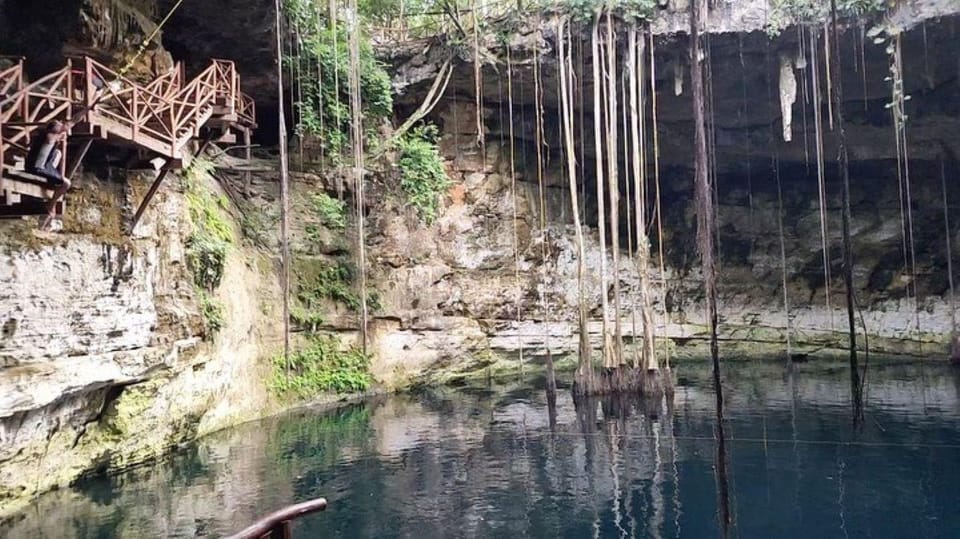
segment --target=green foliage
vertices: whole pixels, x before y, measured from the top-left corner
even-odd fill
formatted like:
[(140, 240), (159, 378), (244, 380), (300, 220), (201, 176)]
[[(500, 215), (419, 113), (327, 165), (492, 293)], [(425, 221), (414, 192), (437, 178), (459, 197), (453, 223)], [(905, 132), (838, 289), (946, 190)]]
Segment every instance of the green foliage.
[(346, 226), (346, 203), (336, 199), (323, 192), (312, 195), (311, 201), (314, 212), (318, 215), (325, 226), (335, 229), (344, 229)]
[(317, 332), (324, 322), (324, 317), (322, 313), (310, 310), (300, 307), (292, 307), (290, 313), (291, 321), (302, 328), (311, 333)]
[(263, 246), (269, 246), (271, 239), (270, 230), (276, 228), (276, 224), (277, 218), (271, 218), (265, 213), (265, 209), (252, 204), (245, 204), (241, 213), (240, 224), (240, 230), (244, 237), (248, 239), (253, 243)]
[(911, 99), (910, 95), (905, 92), (899, 46), (897, 38), (903, 30), (887, 20), (868, 30), (866, 35), (877, 45), (885, 45), (885, 52), (889, 58), (888, 75), (883, 79), (891, 85), (891, 101), (885, 104), (885, 108), (892, 111), (895, 129), (900, 137), (902, 136), (905, 124), (908, 119), (905, 108), (905, 103)]
[(615, 15), (627, 19), (652, 20), (657, 12), (658, 5), (656, 0), (546, 0), (539, 2), (539, 8), (547, 8), (558, 9), (570, 15), (574, 20), (582, 22), (593, 20), (600, 11), (610, 9)]
[(313, 336), (306, 348), (290, 355), (288, 362), (281, 353), (273, 359), (273, 375), (270, 382), (270, 389), (281, 398), (295, 398), (308, 399), (325, 392), (345, 393), (363, 391), (369, 387), (373, 381), (369, 369), (369, 358), (354, 346), (342, 351), (340, 340), (334, 336)]
[[(791, 24), (808, 24), (821, 22), (830, 18), (830, 0), (770, 0), (770, 9), (765, 30), (771, 36), (776, 36), (785, 28)], [(880, 13), (886, 9), (886, 0), (836, 0), (837, 13), (839, 17), (854, 17)]]
[(225, 321), (222, 305), (208, 294), (219, 285), (222, 279), (228, 250), (233, 241), (232, 229), (223, 210), (229, 202), (223, 197), (219, 197), (202, 185), (203, 180), (209, 175), (213, 168), (213, 163), (202, 157), (196, 157), (185, 171), (183, 177), (191, 231), (186, 243), (187, 264), (192, 274), (194, 283), (197, 288), (200, 307), (209, 334), (214, 334), (224, 327)]
[(233, 240), (232, 228), (223, 212), (228, 203), (224, 197), (218, 197), (201, 185), (201, 180), (212, 170), (213, 164), (198, 156), (184, 174), (186, 188), (185, 192), (192, 229), (187, 241), (187, 262), (193, 274), (195, 284), (201, 289), (211, 291), (218, 286), (222, 278), (228, 248)]
[(211, 297), (205, 290), (200, 290), (199, 295), (201, 313), (204, 317), (206, 330), (210, 334), (214, 334), (220, 331), (225, 325), (224, 307), (221, 302)]
[(320, 266), (312, 280), (301, 284), (298, 288), (297, 298), (308, 310), (320, 307), (323, 300), (332, 300), (342, 303), (355, 312), (360, 306), (360, 300), (351, 288), (353, 277), (353, 271), (351, 265), (346, 260), (341, 260), (336, 266)]
[[(300, 57), (285, 56), (284, 61), (294, 69), (298, 88), (302, 88), (303, 95), (297, 105), (298, 119), (297, 134), (316, 136), (327, 149), (329, 155), (336, 161), (349, 139), (350, 118), (348, 73), (350, 59), (347, 34), (342, 21), (335, 30), (330, 28), (327, 15), (319, 16), (315, 0), (286, 0), (289, 25), (298, 33), (300, 44)], [(364, 118), (367, 122), (388, 117), (393, 108), (391, 79), (384, 66), (376, 57), (368, 41), (363, 38), (360, 53), (360, 99)]]
[[(299, 275), (300, 281), (296, 287), (296, 304), (291, 310), (291, 321), (310, 332), (315, 332), (324, 322), (323, 310), (327, 301), (338, 302), (354, 312), (358, 312), (361, 306), (360, 297), (354, 290), (355, 269), (347, 259), (340, 259), (336, 265), (321, 264), (313, 268), (310, 275)], [(379, 294), (374, 291), (368, 291), (367, 307), (370, 312), (375, 312), (381, 309)]]
[(399, 165), (401, 176), (400, 184), (412, 206), (417, 209), (419, 215), (428, 225), (438, 217), (441, 199), (450, 185), (437, 147), (438, 131), (436, 126), (427, 124), (413, 129), (399, 139), (398, 148), (400, 154)]

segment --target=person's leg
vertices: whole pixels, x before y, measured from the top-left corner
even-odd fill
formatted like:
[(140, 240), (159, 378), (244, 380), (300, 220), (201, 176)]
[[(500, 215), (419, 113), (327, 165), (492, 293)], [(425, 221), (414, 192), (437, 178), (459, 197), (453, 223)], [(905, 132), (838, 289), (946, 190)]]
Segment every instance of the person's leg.
[(60, 178), (58, 173), (55, 175), (50, 175), (51, 183), (55, 188), (54, 193), (47, 205), (47, 216), (40, 229), (45, 229), (48, 227), (55, 215), (56, 205), (69, 189), (71, 185), (69, 178)]

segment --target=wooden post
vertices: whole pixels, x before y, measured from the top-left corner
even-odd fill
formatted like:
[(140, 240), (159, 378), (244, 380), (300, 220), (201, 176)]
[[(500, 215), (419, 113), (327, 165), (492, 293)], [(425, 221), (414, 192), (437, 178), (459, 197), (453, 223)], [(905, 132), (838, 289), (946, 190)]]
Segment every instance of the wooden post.
[[(248, 127), (243, 129), (245, 152), (245, 158), (247, 162), (248, 167), (252, 158), (251, 139), (251, 131)], [(251, 194), (251, 181), (252, 175), (249, 170), (244, 172), (244, 195), (249, 197)]]
[(168, 159), (160, 171), (137, 210), (131, 222), (128, 232), (131, 236), (135, 229), (135, 228), (153, 197), (170, 169), (169, 166), (171, 160)]
[(66, 176), (72, 180), (90, 147), (92, 145), (93, 139), (91, 138), (87, 138), (82, 148), (73, 162), (70, 167), (69, 172)]

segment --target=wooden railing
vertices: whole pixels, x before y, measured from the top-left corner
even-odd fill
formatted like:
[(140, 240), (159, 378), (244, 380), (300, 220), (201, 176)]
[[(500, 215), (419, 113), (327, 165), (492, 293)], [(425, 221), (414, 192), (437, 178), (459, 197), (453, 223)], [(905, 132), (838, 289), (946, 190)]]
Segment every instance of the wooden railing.
[(69, 122), (75, 117), (92, 131), (99, 129), (103, 135), (111, 135), (130, 140), (166, 157), (180, 160), (183, 146), (192, 138), (198, 136), (201, 128), (215, 114), (223, 118), (227, 123), (249, 129), (255, 127), (255, 106), (253, 100), (239, 91), (239, 77), (232, 61), (215, 60), (197, 76), (185, 84), (182, 66), (178, 65), (169, 72), (143, 85), (121, 75), (107, 66), (87, 57), (75, 61), (70, 60), (65, 67), (25, 86), (22, 60), (0, 72), (0, 163), (9, 163), (12, 154), (26, 154), (32, 131), (53, 120)]
[(238, 119), (242, 125), (256, 126), (256, 108), (254, 99), (246, 94), (239, 92), (238, 109)]
[(23, 87), (24, 83), (23, 66), (23, 59), (20, 57), (0, 56), (0, 60), (5, 60), (11, 63), (9, 67), (0, 69), (0, 102), (20, 91)]
[(308, 514), (320, 511), (324, 511), (327, 507), (327, 501), (323, 497), (280, 509), (261, 519), (247, 528), (232, 536), (227, 539), (290, 539), (292, 535), (291, 525), (293, 520)]
[[(179, 151), (186, 142), (199, 134), (199, 130), (215, 112), (229, 116), (238, 123), (247, 127), (255, 126), (253, 102), (239, 91), (239, 79), (232, 61), (215, 60), (202, 72), (185, 85), (181, 85), (181, 70), (177, 69), (145, 86), (141, 86), (91, 59), (87, 59), (84, 73), (86, 108), (93, 109), (88, 120), (91, 125), (103, 124), (110, 131), (151, 147), (160, 153), (176, 159), (180, 157)], [(98, 91), (97, 85), (103, 85), (103, 81), (109, 81), (104, 90)], [(162, 147), (152, 147), (150, 142), (160, 142)], [(219, 111), (213, 111), (216, 105), (224, 108)]]
[[(35, 129), (57, 119), (69, 122), (72, 118), (74, 97), (68, 89), (73, 88), (73, 76), (72, 65), (68, 62), (67, 66), (36, 81), (20, 89), (17, 93), (0, 101), (0, 164), (7, 163), (12, 154), (25, 155), (30, 142), (30, 136)], [(61, 160), (60, 166), (63, 173), (66, 160)], [(66, 143), (64, 140), (60, 151), (65, 152)]]

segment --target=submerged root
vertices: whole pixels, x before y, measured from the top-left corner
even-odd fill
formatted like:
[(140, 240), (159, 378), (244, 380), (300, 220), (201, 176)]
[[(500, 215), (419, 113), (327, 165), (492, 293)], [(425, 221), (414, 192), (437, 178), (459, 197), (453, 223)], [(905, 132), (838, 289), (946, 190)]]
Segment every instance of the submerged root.
[(663, 414), (668, 421), (673, 417), (674, 404), (671, 394), (667, 394), (665, 400), (663, 394), (649, 396), (619, 392), (605, 395), (584, 395), (576, 396), (574, 403), (578, 421), (582, 432), (586, 434), (596, 431), (601, 419), (606, 422), (613, 421), (623, 422), (633, 416), (641, 416), (649, 420), (659, 420)]
[(646, 369), (635, 367), (621, 366), (614, 368), (602, 368), (597, 372), (578, 370), (575, 376), (573, 387), (574, 396), (629, 394), (634, 394), (657, 399), (666, 395), (673, 396), (673, 385), (671, 371), (667, 369)]

